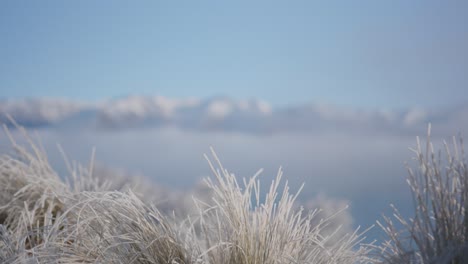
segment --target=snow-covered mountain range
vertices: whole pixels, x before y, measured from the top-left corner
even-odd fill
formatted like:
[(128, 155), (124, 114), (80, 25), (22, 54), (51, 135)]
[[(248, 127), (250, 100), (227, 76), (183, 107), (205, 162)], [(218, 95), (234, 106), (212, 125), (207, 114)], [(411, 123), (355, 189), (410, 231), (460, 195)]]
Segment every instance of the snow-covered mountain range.
[(161, 96), (129, 96), (96, 103), (85, 103), (62, 99), (36, 98), (15, 100), (5, 99), (0, 101), (0, 121), (9, 125), (8, 115), (12, 116), (16, 122), (26, 127), (74, 127), (116, 130), (132, 128), (167, 127), (201, 131), (220, 131), (254, 133), (299, 132), (328, 132), (332, 130), (385, 132), (411, 132), (414, 128), (419, 130), (430, 122), (442, 129), (462, 129), (468, 126), (468, 105), (460, 105), (443, 109), (432, 109), (414, 108), (403, 110), (364, 110), (341, 107), (325, 104), (308, 104), (278, 108), (274, 108), (264, 101), (252, 99), (248, 100), (237, 100), (227, 97), (217, 97), (206, 99), (174, 99)]

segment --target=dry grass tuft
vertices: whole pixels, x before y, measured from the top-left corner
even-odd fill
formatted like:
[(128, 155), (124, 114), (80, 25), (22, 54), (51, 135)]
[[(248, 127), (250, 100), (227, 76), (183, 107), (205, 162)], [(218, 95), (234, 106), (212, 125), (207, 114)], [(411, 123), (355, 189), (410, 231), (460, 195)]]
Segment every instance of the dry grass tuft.
[(441, 155), (441, 151), (436, 155), (430, 139), (430, 125), (429, 127), (425, 150), (422, 148), (418, 137), (417, 142), (417, 148), (413, 150), (415, 154), (418, 167), (416, 171), (408, 167), (409, 176), (407, 181), (412, 194), (414, 207), (414, 217), (407, 221), (394, 206), (394, 216), (398, 224), (403, 225), (404, 229), (400, 231), (389, 217), (384, 217), (384, 224), (378, 223), (388, 236), (388, 240), (379, 248), (382, 263), (410, 263), (427, 264), (431, 263), (450, 264), (459, 264), (468, 263), (468, 217), (466, 213), (468, 209), (468, 170), (467, 163), (464, 157), (463, 141), (453, 138), (452, 149), (444, 141), (445, 155)]

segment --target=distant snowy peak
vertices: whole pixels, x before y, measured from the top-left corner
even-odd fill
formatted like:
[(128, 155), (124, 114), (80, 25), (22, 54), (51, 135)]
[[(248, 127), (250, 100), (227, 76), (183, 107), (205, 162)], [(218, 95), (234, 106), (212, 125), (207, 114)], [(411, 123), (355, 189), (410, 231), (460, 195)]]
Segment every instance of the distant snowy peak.
[(252, 115), (256, 116), (261, 115), (268, 115), (272, 113), (271, 106), (267, 103), (263, 101), (257, 100), (243, 100), (235, 101), (231, 99), (227, 98), (215, 98), (206, 101), (205, 106), (205, 112), (207, 116), (216, 119), (223, 119), (231, 115), (241, 114), (246, 115)]
[(101, 109), (101, 114), (111, 117), (129, 116), (133, 116), (141, 118), (151, 115), (158, 115), (162, 117), (169, 118), (176, 112), (178, 108), (198, 106), (200, 100), (194, 99), (172, 99), (160, 96), (149, 97), (141, 96), (130, 96), (120, 99), (112, 100), (104, 103)]
[(189, 107), (198, 104), (198, 101), (190, 99), (184, 100), (171, 99), (160, 96), (149, 97), (139, 96), (131, 96), (123, 98), (107, 101), (102, 105), (98, 114), (98, 121), (101, 125), (105, 126), (120, 127), (141, 125), (145, 122), (155, 122), (170, 121), (174, 116), (178, 109), (182, 107)]
[(193, 125), (198, 121), (201, 122), (221, 120), (235, 116), (243, 115), (246, 116), (261, 116), (268, 115), (272, 113), (271, 107), (265, 102), (257, 100), (248, 100), (236, 101), (226, 97), (220, 97), (203, 100), (193, 98), (183, 99), (172, 99), (161, 96), (146, 97), (144, 96), (131, 96), (113, 100), (103, 103), (99, 111), (98, 120), (105, 126), (119, 127), (154, 124), (173, 124), (183, 126), (185, 124), (176, 124), (179, 122), (187, 122)]

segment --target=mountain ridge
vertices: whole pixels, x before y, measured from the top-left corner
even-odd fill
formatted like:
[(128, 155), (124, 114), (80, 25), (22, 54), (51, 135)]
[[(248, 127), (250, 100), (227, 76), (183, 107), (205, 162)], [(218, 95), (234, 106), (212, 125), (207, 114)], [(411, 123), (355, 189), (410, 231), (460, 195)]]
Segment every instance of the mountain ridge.
[(375, 132), (380, 132), (397, 129), (401, 132), (407, 132), (432, 122), (444, 127), (452, 127), (460, 123), (466, 123), (468, 112), (468, 104), (463, 104), (444, 109), (430, 110), (415, 107), (404, 110), (387, 110), (383, 109), (365, 110), (320, 103), (311, 103), (279, 108), (274, 108), (267, 102), (257, 99), (237, 100), (225, 96), (202, 99), (194, 98), (171, 98), (158, 95), (154, 96), (133, 95), (103, 101), (98, 103), (90, 103), (66, 99), (49, 98), (5, 99), (0, 100), (0, 122), (12, 126), (7, 116), (12, 116), (17, 123), (28, 128), (43, 127), (66, 127), (71, 126), (79, 128), (91, 127), (97, 129), (119, 130), (131, 128), (152, 127), (165, 127), (169, 126), (184, 129), (202, 131), (229, 131), (251, 133), (304, 132), (339, 130), (346, 129), (350, 131), (371, 130)]

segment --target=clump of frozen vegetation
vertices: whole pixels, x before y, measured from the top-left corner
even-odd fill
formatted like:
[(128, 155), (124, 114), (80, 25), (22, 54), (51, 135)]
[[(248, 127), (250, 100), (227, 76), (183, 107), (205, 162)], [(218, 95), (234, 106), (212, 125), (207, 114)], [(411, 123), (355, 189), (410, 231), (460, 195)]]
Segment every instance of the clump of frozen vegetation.
[[(318, 211), (306, 212), (302, 209), (294, 211), (294, 205), (297, 195), (290, 194), (287, 181), (280, 192), (282, 173), (280, 169), (276, 178), (270, 186), (269, 192), (262, 198), (260, 192), (260, 183), (257, 178), (258, 174), (248, 179), (244, 179), (242, 184), (238, 183), (235, 176), (222, 167), (221, 163), (214, 152), (213, 153), (218, 169), (208, 160), (215, 175), (214, 179), (207, 179), (207, 184), (214, 192), (213, 199), (214, 205), (206, 208), (200, 207), (200, 233), (201, 243), (206, 245), (203, 257), (205, 263), (307, 263), (350, 263), (365, 262), (368, 250), (364, 247), (358, 247), (362, 239), (358, 232), (347, 234), (337, 239), (335, 235), (339, 228), (324, 236), (321, 231), (331, 223), (333, 217), (319, 221), (314, 221)], [(330, 239), (336, 239), (334, 244), (326, 244)]]
[[(430, 125), (428, 133), (425, 149), (422, 148), (418, 137), (417, 148), (413, 150), (416, 155), (417, 170), (408, 167), (409, 175), (407, 180), (412, 194), (414, 207), (414, 217), (406, 220), (394, 206), (394, 223), (390, 217), (385, 217), (383, 224), (379, 223), (389, 239), (379, 248), (381, 263), (408, 263), (427, 264), (431, 263), (444, 264), (461, 264), (468, 263), (468, 218), (467, 214), (468, 206), (468, 169), (462, 139), (458, 141), (454, 137), (451, 145), (444, 142), (445, 154), (440, 151), (436, 155), (433, 145), (430, 140)], [(403, 230), (399, 230), (397, 224), (403, 226)]]
[(322, 232), (331, 226), (333, 216), (323, 219), (317, 219), (317, 211), (308, 212), (293, 205), (298, 194), (290, 194), (287, 182), (281, 185), (281, 170), (266, 195), (262, 195), (258, 174), (239, 183), (235, 176), (227, 171), (213, 152), (213, 156), (216, 166), (208, 159), (214, 174), (213, 178), (205, 179), (212, 199), (195, 200), (197, 211), (183, 218), (163, 213), (155, 206), (136, 193), (140, 189), (130, 182), (112, 183), (112, 179), (95, 177), (93, 161), (86, 168), (66, 161), (69, 171), (68, 177), (60, 177), (50, 166), (44, 151), (31, 140), (23, 129), (19, 128), (29, 142), (28, 146), (19, 145), (10, 135), (14, 154), (0, 156), (0, 263), (153, 263), (248, 264), (260, 263), (283, 264), (295, 263), (342, 264), (367, 263), (370, 248), (360, 245), (363, 238), (358, 231), (336, 237), (339, 227), (331, 232)]

